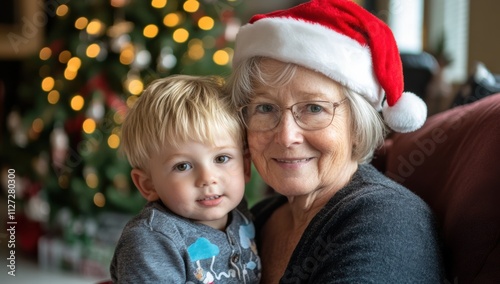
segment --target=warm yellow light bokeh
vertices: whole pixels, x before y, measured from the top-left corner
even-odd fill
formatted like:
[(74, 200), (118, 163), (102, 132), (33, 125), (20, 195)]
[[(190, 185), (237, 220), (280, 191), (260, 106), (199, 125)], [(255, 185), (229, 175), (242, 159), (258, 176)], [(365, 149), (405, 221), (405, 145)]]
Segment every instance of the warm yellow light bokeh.
[(56, 14), (61, 17), (66, 15), (68, 13), (69, 9), (69, 7), (68, 6), (63, 4), (64, 5), (59, 5), (57, 9), (56, 10)]
[(54, 78), (50, 77), (47, 77), (43, 79), (41, 85), (42, 90), (46, 91), (47, 92), (51, 91), (54, 88), (55, 82)]
[(58, 103), (58, 102), (60, 98), (60, 94), (57, 90), (53, 90), (49, 92), (47, 96), (47, 99), (50, 104), (54, 104)]
[(204, 16), (199, 19), (198, 24), (199, 28), (203, 30), (209, 30), (213, 28), (215, 23), (213, 19), (210, 17), (208, 16)]
[(158, 27), (156, 25), (152, 24), (150, 24), (145, 27), (143, 31), (143, 35), (148, 38), (152, 38), (156, 37), (159, 31)]
[(98, 176), (94, 173), (89, 173), (88, 175), (87, 173), (85, 180), (88, 187), (93, 189), (97, 188), (99, 183)]
[(64, 76), (66, 80), (70, 81), (75, 79), (77, 75), (77, 71), (66, 68), (64, 72)]
[(124, 114), (123, 116), (120, 112), (116, 112), (113, 116), (113, 119), (116, 124), (122, 124), (124, 120)]
[(116, 134), (111, 134), (108, 139), (108, 146), (113, 149), (117, 149), (119, 147), (120, 143), (120, 139), (118, 135)]
[(213, 61), (218, 65), (225, 65), (229, 63), (229, 54), (224, 50), (219, 50), (215, 52), (213, 56)]
[(51, 49), (49, 47), (45, 47), (41, 49), (39, 53), (39, 56), (41, 60), (47, 60), (51, 57), (52, 53)]
[(200, 3), (196, 0), (187, 0), (183, 5), (183, 9), (187, 12), (193, 13), (197, 11), (199, 9)]
[(100, 192), (99, 192), (95, 194), (93, 199), (94, 203), (97, 207), (104, 207), (106, 202), (105, 196)]
[(126, 4), (127, 6), (128, 0), (111, 0), (111, 6), (119, 8), (124, 7)]
[(144, 85), (142, 81), (138, 79), (133, 79), (128, 81), (127, 88), (130, 93), (134, 95), (138, 95), (141, 94), (144, 88)]
[(184, 28), (180, 28), (175, 31), (174, 30), (173, 37), (174, 41), (178, 43), (182, 43), (188, 40), (189, 36), (189, 32), (185, 29)]
[(180, 22), (180, 16), (176, 13), (170, 13), (166, 15), (163, 20), (163, 24), (168, 27), (173, 27), (179, 24)]
[(36, 118), (33, 122), (32, 124), (32, 128), (34, 132), (39, 133), (41, 133), (44, 127), (44, 123), (42, 119), (41, 118)]
[(205, 52), (202, 41), (198, 39), (195, 39), (191, 40), (188, 46), (189, 46), (188, 53), (189, 58), (193, 60), (199, 60), (204, 57)]
[(92, 118), (88, 118), (83, 122), (82, 127), (82, 128), (85, 133), (90, 134), (94, 132), (96, 128), (96, 123)]
[(81, 66), (81, 59), (80, 59), (77, 57), (73, 57), (68, 61), (67, 65), (67, 69), (74, 71), (77, 71)]
[(88, 23), (89, 22), (87, 18), (83, 17), (78, 18), (75, 22), (75, 28), (81, 30), (85, 29), (87, 27)]
[(61, 52), (58, 57), (59, 62), (63, 64), (67, 63), (68, 61), (71, 57), (71, 52), (67, 50), (65, 50)]
[(103, 23), (99, 20), (98, 19), (94, 19), (87, 25), (86, 29), (87, 33), (93, 35), (97, 35), (101, 34), (104, 28), (104, 27)]
[(82, 109), (84, 105), (84, 98), (80, 95), (76, 95), (71, 99), (70, 104), (71, 108), (76, 111), (78, 111)]
[(120, 63), (124, 65), (129, 65), (132, 63), (133, 63), (135, 56), (135, 50), (133, 46), (131, 45), (122, 50), (120, 54)]
[(167, 2), (167, 0), (152, 0), (151, 2), (151, 6), (155, 8), (159, 8), (157, 9), (164, 8), (166, 6)]
[(137, 96), (129, 96), (126, 101), (126, 103), (127, 107), (132, 108), (136, 102), (138, 98)]
[(92, 43), (94, 44), (89, 45), (86, 50), (86, 55), (90, 58), (94, 58), (98, 56), (100, 52), (101, 48), (100, 47), (97, 43)]

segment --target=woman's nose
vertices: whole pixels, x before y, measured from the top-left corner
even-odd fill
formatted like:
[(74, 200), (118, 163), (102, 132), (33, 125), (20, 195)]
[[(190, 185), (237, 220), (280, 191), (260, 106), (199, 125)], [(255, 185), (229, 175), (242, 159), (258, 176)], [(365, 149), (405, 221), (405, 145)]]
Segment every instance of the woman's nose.
[(303, 131), (296, 122), (293, 116), (292, 112), (287, 110), (282, 113), (282, 116), (280, 121), (274, 130), (275, 132), (274, 139), (275, 137), (275, 142), (283, 146), (288, 147), (292, 146), (294, 144), (298, 144), (302, 143), (303, 139), (302, 132)]

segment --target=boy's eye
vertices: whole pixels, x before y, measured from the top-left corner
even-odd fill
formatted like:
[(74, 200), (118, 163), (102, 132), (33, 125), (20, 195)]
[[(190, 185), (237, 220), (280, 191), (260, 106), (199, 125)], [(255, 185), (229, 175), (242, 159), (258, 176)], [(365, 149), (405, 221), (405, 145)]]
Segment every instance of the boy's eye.
[(224, 163), (228, 162), (230, 158), (226, 155), (220, 155), (222, 156), (218, 156), (215, 158), (215, 162), (218, 163)]
[(174, 168), (175, 170), (180, 171), (186, 171), (192, 168), (192, 166), (188, 163), (181, 163), (174, 166)]

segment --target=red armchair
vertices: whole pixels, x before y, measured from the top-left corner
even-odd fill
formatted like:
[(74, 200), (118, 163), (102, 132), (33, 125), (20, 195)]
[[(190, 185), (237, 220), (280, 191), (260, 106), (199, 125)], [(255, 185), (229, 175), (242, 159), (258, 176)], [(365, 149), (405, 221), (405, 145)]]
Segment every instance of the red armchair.
[(500, 283), (500, 93), (487, 97), (470, 104), (454, 108), (430, 117), (421, 129), (412, 133), (390, 135), (372, 163), (388, 176), (404, 185), (425, 200), (436, 213), (444, 246), (445, 260), (448, 282), (453, 283)]

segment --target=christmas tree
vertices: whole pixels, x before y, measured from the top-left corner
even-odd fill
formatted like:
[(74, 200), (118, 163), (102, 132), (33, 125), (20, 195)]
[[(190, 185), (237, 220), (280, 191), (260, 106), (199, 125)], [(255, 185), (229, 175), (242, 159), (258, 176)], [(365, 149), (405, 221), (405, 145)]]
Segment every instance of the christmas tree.
[(48, 1), (45, 8), (49, 21), (47, 26), (46, 43), (26, 68), (26, 81), (20, 91), (24, 108), (13, 109), (8, 116), (8, 130), (10, 139), (2, 141), (2, 159), (11, 168), (15, 168), (18, 176), (26, 180), (23, 193), (18, 194), (19, 198), (36, 200), (31, 205), (36, 216), (45, 216), (50, 231), (57, 223), (65, 239), (71, 239), (91, 227), (84, 221), (77, 227), (75, 219), (83, 220), (94, 219), (103, 212), (121, 212), (136, 214), (145, 203), (130, 179), (130, 165), (120, 151), (120, 127), (128, 109), (132, 106), (148, 83), (157, 78), (173, 74), (214, 75), (229, 75), (233, 41), (240, 24), (236, 13), (244, 7), (241, 0), (110, 0), (64, 1)]

